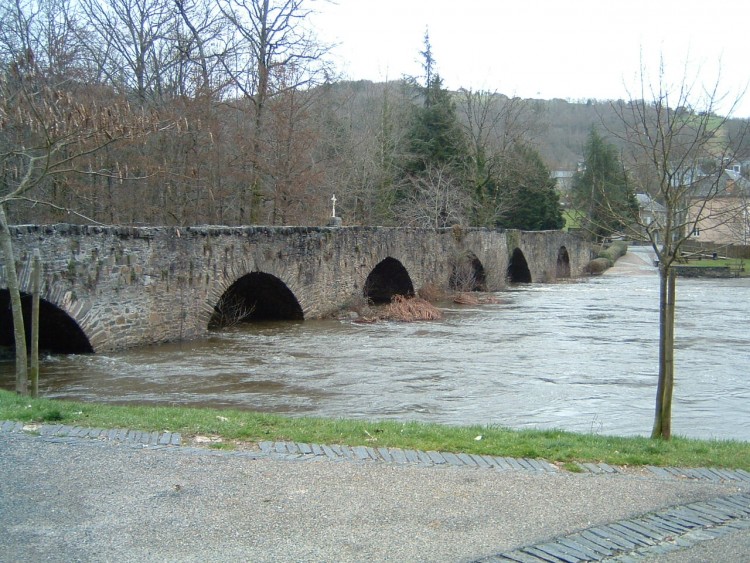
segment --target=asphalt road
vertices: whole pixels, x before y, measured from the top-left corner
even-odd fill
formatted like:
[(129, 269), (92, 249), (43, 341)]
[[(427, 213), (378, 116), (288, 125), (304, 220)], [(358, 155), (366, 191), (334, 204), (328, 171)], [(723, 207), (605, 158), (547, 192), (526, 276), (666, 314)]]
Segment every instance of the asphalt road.
[[(713, 482), (660, 477), (645, 471), (629, 471), (616, 474), (576, 474), (456, 467), (428, 467), (380, 462), (334, 461), (319, 457), (312, 461), (292, 461), (269, 456), (245, 457), (179, 447), (153, 448), (87, 438), (64, 442), (17, 432), (0, 432), (0, 561), (201, 561), (308, 562), (367, 561), (472, 561), (596, 526), (678, 505), (750, 491), (750, 482)], [(653, 558), (659, 561), (750, 561), (750, 532), (746, 529), (694, 544), (689, 550)]]

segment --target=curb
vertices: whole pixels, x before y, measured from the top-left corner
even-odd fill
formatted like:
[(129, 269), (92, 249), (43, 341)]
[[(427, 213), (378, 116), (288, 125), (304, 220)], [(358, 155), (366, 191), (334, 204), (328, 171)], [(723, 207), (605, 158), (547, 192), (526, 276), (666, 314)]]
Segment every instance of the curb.
[(476, 560), (472, 563), (522, 562), (527, 563), (575, 563), (581, 561), (595, 561), (628, 563), (655, 558), (665, 554), (694, 546), (701, 542), (718, 538), (739, 530), (750, 530), (750, 492), (679, 506), (600, 526), (594, 527), (548, 541)]
[(559, 473), (559, 468), (545, 460), (526, 458), (512, 458), (486, 455), (416, 450), (384, 447), (375, 448), (364, 446), (322, 445), (291, 442), (275, 442), (265, 441), (258, 444), (262, 453), (272, 457), (305, 460), (326, 459), (334, 461), (381, 462), (403, 465), (407, 464), (426, 467), (470, 467), (506, 471), (513, 470), (544, 473)]
[(179, 446), (181, 442), (181, 434), (168, 432), (146, 432), (124, 429), (107, 429), (62, 425), (50, 425), (18, 422), (12, 421), (5, 421), (0, 424), (0, 432), (22, 432), (34, 434), (44, 437), (84, 438), (137, 444), (145, 446)]
[[(360, 462), (375, 462), (428, 467), (466, 467), (504, 471), (511, 470), (553, 474), (566, 472), (555, 465), (543, 459), (517, 458), (475, 454), (428, 451), (383, 447), (308, 444), (309, 443), (263, 441), (259, 443), (260, 451), (246, 451), (216, 450), (203, 447), (183, 446), (180, 433), (166, 432), (144, 432), (127, 429), (105, 429), (76, 426), (27, 423), (12, 421), (0, 421), (0, 433), (7, 432), (34, 434), (44, 438), (72, 440), (94, 440), (115, 442), (146, 447), (174, 447), (182, 452), (209, 455), (238, 456), (255, 458), (268, 457), (275, 459), (308, 461), (321, 460)], [(750, 473), (741, 469), (697, 468), (686, 468), (646, 466), (642, 468), (654, 476), (666, 479), (684, 479), (706, 481), (717, 483), (728, 482), (750, 483)], [(626, 474), (620, 468), (604, 463), (579, 462), (575, 464), (581, 473), (600, 474)]]

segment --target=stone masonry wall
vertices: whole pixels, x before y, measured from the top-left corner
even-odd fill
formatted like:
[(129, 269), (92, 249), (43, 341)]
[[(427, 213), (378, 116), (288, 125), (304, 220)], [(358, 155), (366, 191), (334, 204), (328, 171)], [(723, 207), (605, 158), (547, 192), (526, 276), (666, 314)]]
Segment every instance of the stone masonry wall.
[[(12, 227), (21, 290), (29, 293), (32, 249), (39, 247), (44, 267), (42, 298), (65, 311), (79, 324), (96, 352), (206, 336), (213, 307), (232, 283), (250, 272), (263, 272), (278, 277), (297, 297), (306, 318), (323, 317), (363, 293), (365, 280), (376, 265), (389, 256), (399, 261), (406, 269), (416, 290), (428, 283), (443, 287), (448, 286), (454, 257), (469, 252), (477, 257), (485, 269), (488, 291), (504, 287), (509, 255), (516, 246), (524, 253), (534, 282), (554, 281), (558, 251), (564, 245), (569, 254), (572, 277), (581, 275), (591, 255), (587, 243), (563, 232), (528, 232), (457, 228), (441, 230), (364, 227), (329, 228), (325, 227), (104, 227), (59, 224), (44, 226), (29, 225)], [(4, 264), (0, 263), (0, 288), (6, 288)]]

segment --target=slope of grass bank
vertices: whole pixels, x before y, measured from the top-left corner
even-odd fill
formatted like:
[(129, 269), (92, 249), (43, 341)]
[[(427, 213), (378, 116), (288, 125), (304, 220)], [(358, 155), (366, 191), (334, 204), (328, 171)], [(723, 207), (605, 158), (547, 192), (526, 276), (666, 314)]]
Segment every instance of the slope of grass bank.
[(500, 427), (467, 426), (463, 427), (411, 422), (373, 422), (352, 420), (286, 417), (277, 415), (231, 410), (135, 406), (121, 406), (21, 397), (11, 392), (0, 390), (0, 420), (62, 424), (104, 428), (127, 428), (144, 431), (164, 431), (179, 432), (185, 437), (200, 435), (219, 437), (230, 447), (233, 442), (290, 441), (309, 443), (359, 445), (484, 454), (513, 457), (542, 458), (552, 462), (602, 462), (614, 465), (741, 468), (750, 471), (750, 443), (733, 441), (710, 441), (676, 438), (669, 442), (648, 439), (579, 434), (554, 430), (513, 430)]

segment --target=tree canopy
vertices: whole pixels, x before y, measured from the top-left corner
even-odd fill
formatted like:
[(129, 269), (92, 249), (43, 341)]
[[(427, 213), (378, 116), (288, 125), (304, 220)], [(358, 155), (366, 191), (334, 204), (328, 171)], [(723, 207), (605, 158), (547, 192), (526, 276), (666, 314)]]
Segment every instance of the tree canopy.
[(537, 150), (527, 145), (518, 144), (513, 147), (509, 164), (503, 176), (499, 181), (498, 188), (508, 201), (506, 205), (508, 211), (496, 219), (496, 226), (524, 230), (553, 230), (560, 229), (565, 225), (555, 182)]
[(585, 168), (574, 175), (572, 188), (574, 204), (584, 218), (583, 228), (596, 238), (602, 238), (617, 232), (622, 232), (636, 220), (638, 209), (636, 199), (615, 146), (605, 141), (595, 128), (592, 127), (583, 150)]
[[(146, 123), (171, 123), (144, 137), (121, 135), (104, 150), (78, 151), (71, 165), (36, 178), (21, 198), (4, 199), (9, 223), (75, 221), (121, 224), (187, 225), (194, 224), (319, 224), (327, 221), (331, 195), (336, 193), (341, 214), (347, 224), (414, 225), (422, 215), (426, 225), (462, 224), (480, 226), (551, 224), (541, 220), (510, 221), (517, 183), (531, 179), (505, 175), (528, 164), (512, 164), (526, 153), (513, 147), (532, 144), (543, 115), (533, 103), (488, 92), (464, 93), (446, 89), (426, 32), (424, 39), (422, 78), (377, 84), (338, 82), (327, 53), (306, 24), (311, 0), (223, 0), (207, 3), (194, 0), (80, 0), (0, 0), (0, 80), (8, 92), (23, 78), (23, 91), (38, 97), (42, 93), (54, 101), (50, 108), (75, 101), (85, 111), (77, 117), (112, 115), (112, 105)], [(0, 115), (0, 142), (17, 142), (29, 155), (30, 140), (65, 125), (52, 112), (48, 121), (13, 125)], [(9, 145), (3, 163), (0, 196), (7, 196), (24, 177), (19, 154)], [(7, 95), (3, 103), (9, 117), (20, 100)], [(526, 204), (548, 206), (551, 200), (529, 198)]]

